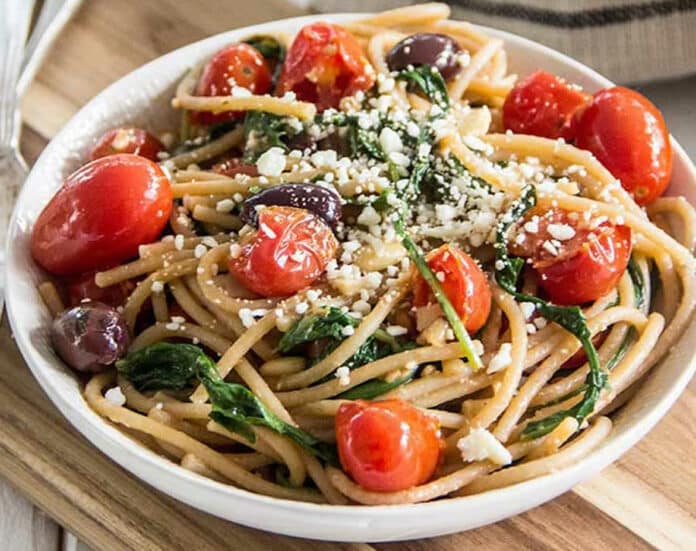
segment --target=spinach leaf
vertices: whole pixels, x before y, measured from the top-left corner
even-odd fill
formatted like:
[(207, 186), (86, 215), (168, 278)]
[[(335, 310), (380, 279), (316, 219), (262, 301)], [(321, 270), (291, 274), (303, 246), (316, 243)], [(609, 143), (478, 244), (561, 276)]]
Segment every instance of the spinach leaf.
[(360, 399), (371, 400), (384, 394), (406, 383), (410, 382), (413, 378), (413, 373), (392, 381), (388, 382), (381, 379), (372, 379), (361, 384), (338, 395), (337, 398), (342, 399), (355, 400)]
[(580, 423), (592, 412), (601, 392), (607, 384), (607, 372), (601, 368), (598, 355), (594, 345), (582, 310), (577, 306), (561, 306), (555, 305), (538, 297), (519, 292), (516, 285), (524, 262), (522, 258), (510, 256), (507, 249), (507, 233), (511, 226), (536, 204), (536, 192), (532, 185), (524, 189), (520, 198), (513, 203), (502, 219), (497, 230), (495, 277), (498, 284), (518, 301), (534, 303), (539, 313), (548, 320), (556, 323), (571, 333), (580, 341), (587, 356), (590, 370), (586, 378), (583, 398), (575, 405), (541, 420), (530, 422), (521, 435), (523, 439), (532, 439), (540, 437), (554, 429), (565, 417), (574, 416)]
[(244, 41), (244, 43), (248, 44), (258, 50), (264, 58), (274, 60), (283, 60), (285, 53), (285, 49), (274, 37), (266, 35), (255, 35)]
[(140, 391), (169, 390), (181, 390), (191, 386), (197, 379), (198, 369), (205, 366), (198, 366), (201, 359), (201, 348), (188, 344), (175, 344), (160, 342), (129, 353), (126, 357), (116, 361), (116, 368), (123, 375)]
[(411, 89), (417, 90), (423, 93), (433, 103), (437, 105), (443, 110), (447, 110), (450, 106), (446, 83), (437, 68), (429, 65), (423, 65), (415, 67), (404, 69), (397, 74), (396, 79), (406, 81)]
[(189, 387), (197, 381), (203, 384), (208, 393), (212, 407), (209, 417), (234, 433), (238, 433), (251, 442), (256, 441), (252, 425), (266, 427), (290, 438), (318, 457), (332, 464), (338, 464), (335, 450), (333, 446), (317, 439), (308, 433), (283, 421), (266, 408), (260, 400), (248, 389), (242, 385), (224, 381), (220, 376), (212, 359), (207, 356), (201, 348), (188, 344), (158, 343), (130, 353), (115, 366), (139, 391), (180, 390)]
[(423, 278), (431, 289), (462, 348), (463, 353), (474, 371), (482, 366), (482, 362), (474, 350), (472, 341), (461, 320), (431, 269), (428, 263), (416, 244), (404, 229), (403, 219), (398, 217), (394, 225), (397, 234), (401, 237), (403, 245)]
[(359, 321), (346, 313), (339, 308), (331, 306), (322, 313), (306, 316), (297, 321), (282, 337), (278, 345), (279, 351), (283, 353), (289, 352), (301, 344), (318, 340), (324, 338), (329, 338), (341, 341), (344, 339), (343, 331), (346, 326), (350, 326), (354, 327), (358, 325)]
[(260, 111), (249, 111), (246, 115), (244, 122), (244, 138), (245, 142), (244, 161), (250, 163), (255, 162), (258, 157), (264, 152), (272, 147), (279, 147), (287, 151), (287, 141), (299, 133), (299, 131), (288, 123), (284, 117)]

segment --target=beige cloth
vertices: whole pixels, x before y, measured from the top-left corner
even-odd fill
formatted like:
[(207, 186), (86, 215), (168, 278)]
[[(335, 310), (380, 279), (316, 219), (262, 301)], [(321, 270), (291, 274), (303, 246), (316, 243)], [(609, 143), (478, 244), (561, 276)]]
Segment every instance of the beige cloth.
[[(504, 0), (450, 0), (452, 17), (508, 31), (540, 42), (583, 62), (616, 82), (628, 83), (659, 80), (696, 73), (696, 0), (524, 0), (515, 2)], [(418, 3), (406, 0), (310, 0), (313, 8), (323, 12), (374, 11)]]

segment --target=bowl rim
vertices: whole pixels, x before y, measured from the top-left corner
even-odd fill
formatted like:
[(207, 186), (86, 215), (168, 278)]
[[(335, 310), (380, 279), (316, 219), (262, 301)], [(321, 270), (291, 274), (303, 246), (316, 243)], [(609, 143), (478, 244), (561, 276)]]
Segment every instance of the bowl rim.
[[(44, 361), (20, 322), (22, 304), (16, 303), (15, 282), (12, 269), (16, 254), (14, 245), (19, 229), (18, 217), (20, 206), (30, 202), (31, 186), (25, 185), (19, 196), (12, 215), (6, 253), (7, 262), (5, 275), (8, 317), (21, 354), (46, 394), (73, 426), (104, 454), (137, 477), (176, 499), (215, 515), (256, 528), (307, 538), (333, 539), (326, 531), (287, 526), (288, 522), (298, 522), (303, 515), (333, 513), (332, 523), (345, 524), (344, 529), (359, 532), (382, 519), (398, 518), (404, 520), (413, 510), (428, 516), (451, 512), (466, 503), (466, 509), (490, 508), (508, 500), (525, 499), (518, 512), (534, 507), (558, 495), (580, 481), (589, 478), (614, 461), (651, 430), (678, 398), (696, 371), (696, 356), (692, 356), (680, 375), (643, 415), (621, 434), (611, 434), (604, 443), (574, 465), (540, 477), (481, 494), (414, 504), (365, 506), (344, 506), (290, 501), (254, 493), (241, 488), (220, 483), (193, 473), (139, 445), (90, 409), (84, 411), (85, 404), (74, 403), (75, 397), (54, 392), (51, 383), (50, 364)], [(370, 13), (339, 13), (293, 17), (226, 31), (183, 46), (151, 61), (117, 80), (99, 93), (75, 113), (44, 149), (27, 179), (30, 183), (34, 173), (57, 149), (71, 128), (81, 122), (87, 113), (106, 96), (129, 83), (139, 81), (155, 67), (187, 55), (192, 60), (198, 51), (228, 36), (232, 39), (247, 34), (261, 33), (320, 20), (326, 20), (339, 23), (368, 16)], [(260, 515), (258, 521), (240, 519), (213, 509), (196, 494), (194, 489), (203, 489), (213, 495), (233, 501), (238, 505), (255, 505), (264, 513), (282, 510), (292, 516), (292, 521), (285, 521), (286, 528), (263, 525), (268, 519)], [(517, 35), (481, 25), (473, 25), (478, 29), (511, 43), (522, 44), (604, 86), (612, 85), (611, 81), (576, 60), (543, 45)], [(680, 145), (672, 138), (674, 154), (686, 167), (690, 179), (696, 184), (696, 169)], [(506, 513), (498, 518), (467, 527), (466, 529), (512, 516)], [(428, 533), (432, 535), (449, 533), (453, 530)], [(359, 533), (357, 541), (369, 540)], [(184, 482), (184, 487), (177, 489), (174, 485)], [(369, 541), (388, 541), (380, 537)], [(691, 331), (687, 328), (680, 341)], [(423, 537), (421, 529), (414, 537)]]

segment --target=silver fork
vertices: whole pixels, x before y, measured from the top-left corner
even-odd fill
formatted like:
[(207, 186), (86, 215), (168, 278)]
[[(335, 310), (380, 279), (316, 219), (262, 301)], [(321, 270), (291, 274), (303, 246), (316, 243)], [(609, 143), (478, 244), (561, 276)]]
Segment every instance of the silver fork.
[(0, 21), (0, 235), (0, 317), (4, 308), (5, 248), (9, 219), (16, 196), (28, 173), (28, 168), (19, 150), (19, 139), (20, 121), (18, 106), (17, 84), (29, 25), (34, 6), (34, 0), (0, 0), (2, 11)]

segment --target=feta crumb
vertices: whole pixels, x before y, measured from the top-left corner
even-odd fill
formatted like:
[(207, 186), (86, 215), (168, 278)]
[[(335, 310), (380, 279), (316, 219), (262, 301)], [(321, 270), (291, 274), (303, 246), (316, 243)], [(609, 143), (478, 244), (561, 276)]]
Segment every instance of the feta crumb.
[(178, 250), (182, 250), (184, 246), (184, 239), (185, 239), (183, 234), (177, 234), (174, 239), (174, 244), (176, 249)]
[(381, 223), (381, 217), (377, 211), (370, 205), (366, 205), (363, 209), (357, 219), (357, 224), (368, 226), (372, 226)]
[(230, 212), (234, 208), (235, 202), (231, 199), (227, 198), (222, 200), (221, 200), (216, 203), (216, 211), (226, 213)]
[(161, 293), (164, 289), (164, 283), (160, 281), (153, 281), (151, 287), (151, 291), (154, 293)]
[(116, 386), (106, 391), (104, 396), (107, 401), (114, 405), (119, 406), (123, 406), (126, 402), (126, 398), (122, 391), (120, 387)]
[(530, 318), (533, 314), (536, 308), (535, 304), (530, 302), (522, 302), (521, 304), (520, 302), (520, 307), (526, 320), (530, 319)]
[(512, 457), (509, 451), (488, 430), (481, 428), (475, 428), (470, 431), (468, 435), (458, 440), (457, 447), (461, 453), (462, 459), (466, 462), (489, 460), (498, 465), (509, 465), (512, 461)]
[(564, 224), (548, 224), (548, 230), (551, 236), (555, 239), (562, 241), (568, 240), (575, 236), (576, 232), (570, 225)]
[(491, 360), (487, 369), (487, 373), (491, 374), (507, 367), (512, 362), (511, 353), (512, 347), (511, 343), (502, 343), (498, 351)]
[(342, 366), (337, 368), (335, 372), (335, 376), (339, 379), (339, 384), (342, 386), (346, 386), (350, 384), (350, 369), (346, 366)]
[(403, 149), (403, 145), (400, 136), (395, 131), (388, 127), (384, 127), (380, 133), (379, 138), (380, 144), (385, 153), (401, 152)]
[(250, 327), (255, 323), (254, 317), (251, 310), (247, 308), (241, 308), (238, 313), (240, 320), (246, 329)]
[(201, 244), (197, 244), (195, 248), (194, 249), (194, 254), (195, 258), (201, 258), (207, 251), (207, 249), (205, 245)]
[(391, 325), (386, 328), (386, 332), (390, 335), (395, 337), (404, 335), (408, 333), (408, 329), (405, 327), (397, 325)]
[(257, 168), (260, 174), (264, 176), (270, 176), (277, 177), (282, 173), (286, 166), (286, 157), (282, 148), (278, 147), (272, 147), (262, 154), (258, 159), (256, 163)]
[(342, 335), (348, 337), (353, 335), (355, 331), (355, 329), (352, 325), (348, 325), (342, 328)]
[(309, 307), (308, 303), (303, 301), (304, 302), (299, 302), (295, 307), (295, 312), (298, 314), (303, 314), (307, 312), (309, 308)]

